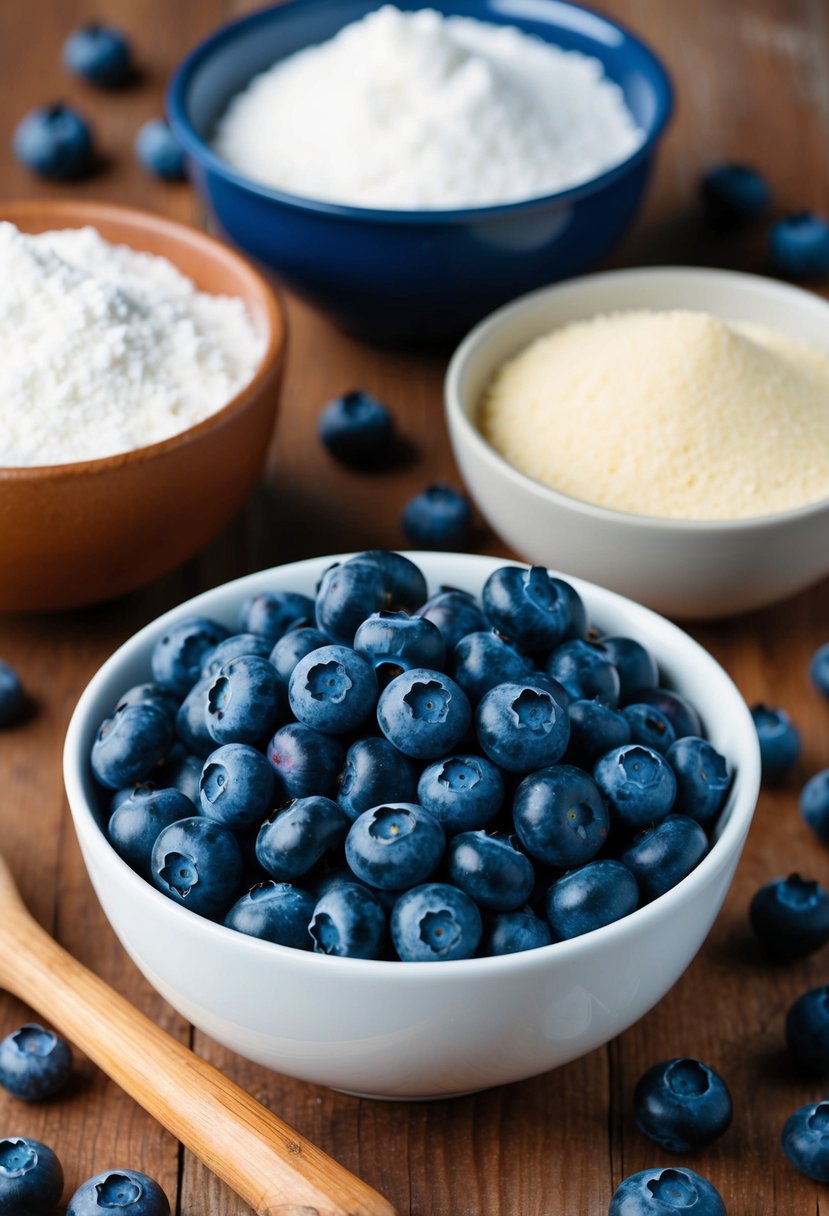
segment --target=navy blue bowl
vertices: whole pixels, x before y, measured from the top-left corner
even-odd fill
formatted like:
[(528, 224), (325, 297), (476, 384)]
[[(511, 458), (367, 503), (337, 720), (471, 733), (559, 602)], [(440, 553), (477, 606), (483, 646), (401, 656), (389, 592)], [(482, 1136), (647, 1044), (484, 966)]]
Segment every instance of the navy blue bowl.
[(629, 226), (643, 195), (657, 143), (671, 114), (673, 98), (670, 80), (658, 57), (636, 37), (603, 16), (560, 0), (397, 0), (400, 9), (431, 7), (443, 12), (514, 26), (568, 50), (577, 50), (601, 60), (608, 77), (619, 84), (631, 113), (646, 137), (633, 156), (587, 183), (544, 197), (505, 205), (455, 210), (410, 211), (363, 208), (307, 199), (255, 183), (240, 174), (213, 151), (209, 141), (230, 99), (256, 75), (301, 48), (327, 40), (340, 29), (378, 6), (370, 0), (296, 0), (254, 13), (219, 29), (191, 52), (176, 71), (167, 96), (170, 123), (187, 156), (190, 174), (225, 236), (348, 331), (375, 340), (454, 339), (494, 308), (533, 288), (586, 271), (609, 253)]

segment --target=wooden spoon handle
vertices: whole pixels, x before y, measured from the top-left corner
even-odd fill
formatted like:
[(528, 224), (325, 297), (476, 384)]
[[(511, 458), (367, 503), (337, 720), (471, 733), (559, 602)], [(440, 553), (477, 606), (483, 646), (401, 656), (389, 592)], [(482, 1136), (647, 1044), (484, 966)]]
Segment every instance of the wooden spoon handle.
[(46, 1018), (237, 1193), (260, 1216), (396, 1216), (395, 1210), (384, 1198), (274, 1115), (218, 1070), (179, 1043), (65, 951), (33, 920), (15, 891), (10, 899), (9, 884), (0, 879), (2, 984)]

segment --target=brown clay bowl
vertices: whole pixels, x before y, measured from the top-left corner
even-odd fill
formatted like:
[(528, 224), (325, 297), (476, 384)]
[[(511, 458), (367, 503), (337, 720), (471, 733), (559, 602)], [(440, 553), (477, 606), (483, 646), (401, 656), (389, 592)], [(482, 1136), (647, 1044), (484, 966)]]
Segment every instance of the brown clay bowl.
[(173, 569), (204, 547), (243, 505), (262, 470), (275, 421), (279, 381), (286, 334), (284, 316), (269, 284), (241, 256), (202, 232), (154, 214), (110, 204), (52, 199), (0, 203), (0, 217), (31, 233), (93, 224), (105, 239), (168, 258), (203, 291), (239, 296), (246, 304), (255, 326), (266, 337), (266, 350), (253, 380), (212, 417), (169, 439), (112, 457), (52, 466), (0, 467), (0, 612), (62, 610), (92, 604), (127, 593)]

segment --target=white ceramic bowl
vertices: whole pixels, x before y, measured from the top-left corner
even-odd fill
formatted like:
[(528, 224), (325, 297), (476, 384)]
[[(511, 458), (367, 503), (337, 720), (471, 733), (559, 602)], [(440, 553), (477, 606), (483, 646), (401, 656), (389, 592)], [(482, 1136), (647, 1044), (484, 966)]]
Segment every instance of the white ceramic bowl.
[[(147, 678), (152, 643), (173, 620), (198, 611), (235, 626), (243, 597), (266, 588), (296, 589), (312, 594), (322, 570), (336, 558), (319, 558), (255, 574), (199, 596), (155, 621), (124, 644), (101, 668), (83, 694), (70, 723), (65, 746), (65, 781), (75, 826), (90, 877), (105, 912), (126, 950), (153, 986), (191, 1022), (223, 1044), (268, 1067), (305, 1080), (364, 1095), (401, 1098), (452, 1095), (513, 1081), (553, 1069), (610, 1040), (650, 1009), (682, 974), (705, 938), (730, 884), (752, 817), (759, 786), (759, 749), (751, 717), (734, 684), (709, 654), (672, 623), (608, 591), (573, 580), (600, 629), (635, 636), (649, 645), (661, 668), (663, 681), (688, 696), (701, 712), (709, 738), (731, 761), (736, 774), (713, 848), (693, 872), (667, 894), (619, 922), (574, 940), (515, 955), (437, 963), (365, 961), (300, 952), (241, 935), (175, 904), (135, 874), (111, 848), (104, 834), (88, 756), (97, 727), (126, 687)], [(433, 590), (444, 582), (476, 592), (499, 561), (487, 557), (414, 553)]]
[(762, 277), (717, 270), (663, 267), (610, 272), (577, 279), (527, 295), (494, 313), (470, 332), (453, 355), (444, 384), (448, 429), (460, 471), (478, 507), (495, 531), (523, 558), (599, 582), (674, 618), (691, 619), (727, 615), (761, 607), (805, 588), (829, 573), (829, 500), (787, 512), (736, 521), (697, 522), (655, 518), (616, 511), (569, 497), (518, 471), (487, 443), (473, 423), (481, 393), (498, 367), (536, 338), (559, 326), (610, 311), (629, 309), (687, 309), (705, 311), (725, 319), (762, 323), (819, 348), (829, 350), (829, 303), (806, 291)]

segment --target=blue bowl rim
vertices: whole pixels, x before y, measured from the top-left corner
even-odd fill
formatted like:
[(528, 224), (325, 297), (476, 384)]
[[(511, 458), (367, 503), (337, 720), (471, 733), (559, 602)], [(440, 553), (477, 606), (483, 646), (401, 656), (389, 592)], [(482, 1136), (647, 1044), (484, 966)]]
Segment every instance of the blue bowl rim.
[[(174, 135), (188, 155), (206, 168), (241, 189), (262, 199), (302, 212), (313, 212), (346, 220), (393, 225), (431, 225), (474, 222), (560, 204), (568, 204), (598, 192), (625, 176), (650, 155), (672, 116), (675, 104), (675, 92), (671, 77), (663, 61), (647, 43), (625, 26), (590, 7), (567, 0), (555, 0), (559, 6), (585, 13), (614, 30), (644, 58), (651, 72), (649, 79), (656, 101), (656, 114), (643, 142), (630, 156), (598, 176), (561, 191), (503, 204), (455, 209), (387, 210), (356, 206), (304, 197), (261, 184), (239, 173), (198, 135), (189, 118), (186, 97), (191, 80), (202, 64), (227, 40), (243, 29), (266, 23), (297, 8), (328, 5), (332, 0), (289, 0), (260, 9), (220, 26), (195, 46), (176, 67), (167, 90), (166, 105), (169, 122)], [(521, 27), (517, 17), (513, 23)]]

